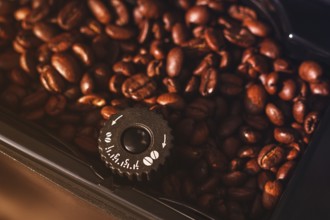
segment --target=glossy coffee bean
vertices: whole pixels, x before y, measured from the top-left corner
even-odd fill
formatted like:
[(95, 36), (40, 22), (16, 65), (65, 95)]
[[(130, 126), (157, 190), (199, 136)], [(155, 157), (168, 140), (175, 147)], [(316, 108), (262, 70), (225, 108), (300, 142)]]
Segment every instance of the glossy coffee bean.
[(274, 144), (269, 144), (262, 148), (258, 156), (258, 164), (259, 164), (261, 168), (269, 170), (270, 169), (273, 167), (277, 166), (278, 164), (282, 162), (285, 156), (285, 153), (283, 148)]
[(183, 98), (178, 95), (174, 93), (164, 93), (166, 94), (161, 94), (157, 99), (157, 103), (161, 105), (167, 106), (171, 108), (177, 109), (181, 109), (183, 108), (185, 104)]
[(106, 4), (102, 3), (104, 2), (100, 0), (88, 0), (87, 2), (90, 10), (98, 21), (104, 24), (106, 24), (110, 22), (112, 20), (112, 16), (109, 10), (106, 5)]
[(65, 79), (69, 82), (73, 83), (77, 83), (80, 80), (81, 74), (79, 65), (77, 61), (71, 54), (67, 53), (57, 53), (52, 56), (51, 61), (52, 65), (63, 77)]
[(217, 80), (218, 73), (216, 69), (214, 68), (210, 68), (208, 69), (202, 73), (201, 77), (200, 88), (199, 86), (199, 91), (202, 96), (208, 96), (214, 93), (217, 87), (217, 83), (218, 79)]
[(296, 93), (296, 84), (294, 80), (289, 79), (284, 81), (283, 81), (282, 85), (282, 89), (280, 90), (278, 94), (281, 99), (285, 101), (290, 101), (295, 97)]
[(315, 130), (317, 127), (319, 120), (319, 114), (316, 112), (309, 112), (311, 113), (307, 114), (304, 120), (304, 131), (308, 134), (312, 134)]
[(253, 114), (257, 114), (262, 112), (264, 110), (267, 99), (267, 95), (262, 85), (258, 84), (252, 84), (251, 86), (250, 84), (246, 90), (246, 95), (244, 101), (246, 111)]
[(290, 144), (296, 140), (296, 135), (293, 129), (289, 128), (280, 128), (278, 127), (274, 129), (274, 136), (275, 140), (279, 142), (280, 143), (286, 144)]
[(285, 119), (284, 114), (281, 109), (274, 104), (273, 103), (269, 103), (266, 105), (265, 112), (267, 116), (270, 121), (271, 122), (275, 125), (279, 126), (283, 126), (285, 122)]
[(179, 75), (182, 70), (184, 59), (184, 55), (183, 50), (179, 47), (177, 47), (170, 50), (167, 56), (166, 65), (166, 70), (167, 74), (171, 77), (175, 77)]
[(267, 38), (266, 39), (262, 41), (259, 45), (259, 50), (260, 54), (261, 54), (272, 59), (276, 59), (280, 56), (281, 52), (279, 47), (277, 43), (274, 40)]
[(224, 29), (224, 37), (230, 42), (238, 46), (246, 48), (246, 47), (250, 47), (253, 43), (254, 44), (256, 39), (255, 38), (253, 34), (248, 30), (244, 28), (238, 27), (234, 27), (229, 29)]
[(265, 208), (269, 210), (274, 208), (276, 204), (279, 199), (283, 189), (281, 182), (277, 181), (269, 181), (265, 184), (263, 193), (262, 198), (262, 203)]
[(205, 6), (193, 6), (187, 11), (185, 16), (186, 22), (187, 24), (191, 24), (204, 25), (208, 23), (210, 19), (210, 14), (208, 8)]
[(261, 37), (266, 37), (269, 33), (269, 27), (264, 23), (260, 21), (251, 19), (245, 19), (244, 21), (243, 19), (243, 24), (250, 32), (256, 36)]
[(86, 12), (86, 11), (85, 7), (83, 3), (79, 1), (71, 1), (64, 5), (58, 14), (57, 20), (60, 27), (66, 30), (68, 30), (72, 29), (81, 23), (85, 16)]
[(123, 82), (122, 87), (122, 92), (127, 98), (131, 98), (134, 100), (139, 101), (144, 99), (153, 95), (156, 89), (156, 85), (154, 81), (150, 78), (144, 74), (137, 74), (130, 77)]
[(313, 61), (304, 61), (299, 67), (299, 76), (304, 80), (310, 83), (314, 83), (318, 82), (319, 78), (323, 75), (323, 70), (321, 66), (317, 63)]
[(228, 10), (228, 14), (232, 17), (238, 20), (242, 20), (242, 21), (246, 19), (257, 19), (257, 15), (255, 11), (250, 8), (244, 6), (236, 5), (231, 5)]
[(282, 180), (286, 180), (290, 175), (292, 173), (296, 163), (293, 161), (288, 161), (282, 165), (278, 170), (276, 176), (277, 179)]
[(219, 30), (217, 30), (212, 28), (208, 28), (204, 31), (204, 35), (207, 45), (214, 51), (220, 51), (222, 47), (223, 47), (225, 42), (224, 41), (222, 32)]

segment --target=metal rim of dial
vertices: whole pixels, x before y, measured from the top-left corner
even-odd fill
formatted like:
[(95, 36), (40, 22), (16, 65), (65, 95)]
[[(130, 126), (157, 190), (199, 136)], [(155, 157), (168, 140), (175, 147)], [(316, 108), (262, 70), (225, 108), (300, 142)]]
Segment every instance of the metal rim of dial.
[[(161, 115), (144, 108), (128, 108), (111, 116), (100, 131), (98, 148), (102, 159), (108, 167), (118, 174), (130, 177), (135, 175), (138, 179), (143, 174), (148, 175), (153, 170), (157, 170), (159, 166), (163, 164), (166, 158), (169, 154), (172, 143), (172, 138), (171, 131), (167, 123)], [(143, 152), (135, 153), (129, 152), (122, 143), (122, 136), (127, 129), (136, 127), (143, 129), (149, 133), (150, 137), (150, 144)]]

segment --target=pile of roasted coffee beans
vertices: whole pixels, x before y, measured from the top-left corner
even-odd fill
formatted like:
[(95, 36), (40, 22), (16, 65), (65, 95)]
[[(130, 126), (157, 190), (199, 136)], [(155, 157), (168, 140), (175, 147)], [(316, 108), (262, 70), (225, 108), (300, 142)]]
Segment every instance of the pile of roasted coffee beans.
[(324, 79), (322, 66), (313, 61), (296, 62), (287, 58), (284, 51), (273, 37), (271, 27), (259, 19), (256, 12), (234, 0), (140, 0), (134, 1), (112, 0), (0, 0), (0, 65), (1, 105), (5, 106), (26, 119), (37, 122), (68, 142), (73, 143), (87, 153), (97, 155), (97, 135), (102, 124), (112, 113), (129, 106), (145, 106), (164, 115), (173, 129), (175, 137), (175, 144), (168, 168), (162, 179), (162, 192), (165, 196), (186, 202), (222, 219), (260, 219), (274, 208), (300, 156), (308, 144), (329, 99), (329, 83)]

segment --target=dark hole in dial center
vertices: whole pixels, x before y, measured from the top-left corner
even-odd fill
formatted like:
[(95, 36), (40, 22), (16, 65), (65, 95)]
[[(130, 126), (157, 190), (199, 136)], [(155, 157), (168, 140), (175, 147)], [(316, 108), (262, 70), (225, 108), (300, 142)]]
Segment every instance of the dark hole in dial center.
[(122, 146), (129, 152), (135, 154), (141, 153), (147, 149), (150, 145), (151, 138), (149, 133), (145, 128), (139, 127), (130, 127), (125, 130), (122, 135), (121, 140)]

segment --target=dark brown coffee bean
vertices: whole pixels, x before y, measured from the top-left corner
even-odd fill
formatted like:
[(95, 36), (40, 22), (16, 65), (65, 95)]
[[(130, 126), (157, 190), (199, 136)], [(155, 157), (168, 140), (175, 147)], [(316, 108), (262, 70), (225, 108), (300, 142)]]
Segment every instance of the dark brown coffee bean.
[(234, 187), (243, 185), (247, 179), (248, 176), (244, 173), (240, 171), (235, 171), (224, 175), (222, 178), (222, 182), (227, 186)]
[(168, 92), (171, 93), (179, 93), (180, 91), (180, 85), (178, 80), (173, 78), (167, 77), (165, 78), (164, 78), (162, 82), (163, 82), (164, 86), (166, 86)]
[(243, 6), (235, 5), (231, 5), (228, 10), (228, 14), (232, 17), (238, 20), (240, 20), (242, 21), (246, 19), (257, 19), (257, 15), (255, 11), (250, 8)]
[(58, 96), (51, 96), (48, 100), (45, 106), (45, 111), (48, 115), (53, 116), (57, 115), (63, 112), (66, 106), (67, 102), (65, 97), (61, 95), (56, 95)]
[(255, 159), (252, 159), (246, 162), (244, 170), (245, 172), (251, 175), (255, 175), (260, 172), (261, 169), (257, 161), (257, 159), (253, 158)]
[(182, 23), (176, 23), (172, 28), (172, 37), (173, 41), (176, 45), (180, 45), (188, 40), (189, 36), (189, 33), (187, 27)]
[[(207, 146), (208, 148), (205, 153), (205, 157), (210, 167), (214, 170), (220, 170), (224, 171), (227, 167), (227, 159), (223, 153), (216, 148), (215, 147), (215, 142), (213, 142), (209, 140), (206, 144), (206, 148)], [(214, 146), (211, 146), (212, 145)]]
[(304, 61), (299, 67), (299, 76), (304, 80), (310, 83), (317, 83), (319, 79), (323, 74), (323, 70), (321, 66), (317, 63), (313, 61)]
[(150, 19), (150, 18), (154, 18), (155, 19), (161, 17), (165, 8), (164, 3), (160, 0), (142, 0), (138, 2), (138, 9), (143, 16)]
[(102, 107), (103, 106), (106, 104), (106, 100), (102, 97), (98, 95), (90, 94), (92, 95), (86, 95), (79, 98), (77, 102), (80, 104), (88, 106)]
[(246, 64), (247, 64), (249, 69), (248, 72), (249, 76), (256, 79), (257, 75), (264, 73), (268, 73), (269, 69), (269, 67), (266, 58), (260, 55), (250, 55), (246, 60)]
[(238, 137), (232, 136), (230, 136), (225, 139), (220, 147), (222, 151), (229, 159), (233, 159), (236, 155), (238, 150), (241, 146), (241, 142)]
[(130, 16), (131, 17), (129, 9), (125, 3), (126, 2), (124, 2), (120, 0), (110, 0), (109, 2), (114, 10), (115, 10), (117, 16), (116, 20), (116, 24), (120, 26), (122, 26), (128, 24), (130, 20)]
[(213, 114), (215, 109), (215, 104), (210, 100), (202, 98), (197, 98), (187, 106), (186, 111), (186, 115), (191, 118), (198, 120), (200, 120), (204, 119), (208, 117), (212, 117)]
[(29, 110), (30, 109), (36, 109), (44, 105), (47, 100), (48, 96), (47, 92), (43, 91), (37, 91), (27, 96), (22, 100), (21, 105), (22, 108), (25, 109)]
[(274, 104), (272, 103), (268, 103), (266, 106), (265, 112), (269, 120), (275, 125), (279, 126), (283, 126), (285, 122), (285, 119), (283, 111)]
[(246, 126), (242, 126), (239, 131), (239, 134), (242, 141), (247, 144), (253, 144), (257, 143), (261, 140), (262, 136), (260, 132), (257, 131), (250, 127)]
[(294, 131), (292, 129), (288, 128), (280, 128), (278, 127), (274, 129), (274, 136), (275, 140), (279, 142), (279, 143), (288, 144), (289, 144), (295, 141), (296, 140), (296, 136)]
[(154, 56), (154, 58), (159, 59), (157, 60), (161, 60), (165, 58), (166, 54), (166, 52), (164, 48), (164, 44), (163, 42), (158, 40), (155, 40), (151, 43), (150, 48), (150, 54)]
[(91, 153), (97, 153), (98, 151), (97, 147), (97, 143), (96, 139), (95, 139), (91, 137), (86, 136), (82, 135), (84, 136), (78, 136), (74, 138), (74, 143), (80, 148), (86, 152)]
[(31, 12), (27, 15), (26, 19), (28, 22), (33, 23), (37, 22), (41, 20), (47, 16), (50, 10), (50, 7), (49, 3), (45, 2), (43, 2), (33, 7), (33, 8)]
[(51, 24), (43, 22), (39, 22), (35, 24), (33, 28), (33, 33), (40, 39), (45, 42), (47, 42), (51, 40), (58, 32), (58, 31), (55, 26), (54, 26)]
[(95, 56), (93, 51), (92, 48), (84, 44), (79, 43), (75, 43), (72, 47), (72, 50), (75, 54), (85, 66), (89, 66), (88, 67), (93, 65), (95, 61)]
[(301, 152), (294, 148), (290, 150), (287, 154), (286, 159), (290, 161), (295, 160), (299, 157), (300, 153)]
[[(194, 161), (198, 161), (196, 160), (200, 159), (203, 154), (202, 152), (204, 151), (198, 147), (184, 146), (180, 146), (180, 147), (176, 149), (178, 153), (182, 158), (184, 160), (189, 162)], [(206, 166), (207, 168), (207, 163)]]
[(224, 37), (230, 42), (238, 46), (243, 47), (248, 47), (252, 46), (255, 42), (256, 39), (255, 38), (250, 31), (244, 28), (238, 27), (234, 27), (229, 29), (224, 29)]
[(34, 51), (30, 50), (27, 50), (27, 51), (22, 54), (21, 53), (20, 60), (20, 67), (27, 73), (32, 77), (34, 77), (37, 73), (36, 67), (37, 63), (36, 55)]
[(133, 64), (129, 62), (117, 61), (119, 62), (116, 62), (113, 66), (113, 71), (116, 73), (122, 74), (126, 76), (130, 76), (134, 74), (135, 73), (135, 69)]
[(202, 96), (208, 96), (214, 93), (216, 89), (217, 85), (217, 79), (218, 73), (216, 69), (214, 68), (210, 68), (203, 73), (202, 72), (200, 87), (199, 86), (199, 91)]
[(196, 68), (194, 70), (194, 75), (198, 75), (199, 76), (208, 69), (212, 67), (216, 67), (218, 65), (218, 61), (217, 57), (213, 54), (210, 54), (206, 55)]
[(241, 94), (241, 93), (243, 90), (243, 79), (238, 76), (233, 74), (227, 73), (223, 73), (225, 74), (219, 74), (218, 79), (219, 77), (219, 82), (220, 86), (219, 87), (220, 91), (223, 95), (230, 96), (235, 96)]
[(295, 162), (293, 161), (289, 161), (285, 163), (279, 168), (279, 169), (276, 175), (276, 178), (280, 180), (285, 180), (289, 177), (293, 170), (295, 166)]
[(144, 21), (143, 21), (142, 25), (138, 25), (141, 27), (137, 38), (138, 38), (138, 42), (141, 44), (147, 41), (148, 38), (149, 40), (151, 33), (151, 22), (147, 20), (146, 20)]
[(180, 47), (176, 47), (172, 49), (171, 49), (168, 54), (167, 56), (166, 65), (166, 70), (167, 74), (171, 77), (175, 77), (179, 75), (181, 73), (184, 61), (184, 55), (183, 51)]
[(132, 27), (123, 27), (117, 26), (110, 24), (108, 24), (105, 29), (106, 34), (111, 38), (117, 40), (127, 40), (131, 39), (135, 37), (137, 33), (136, 32)]
[(276, 59), (280, 56), (281, 52), (279, 47), (277, 43), (274, 40), (267, 38), (266, 39), (262, 41), (259, 45), (259, 50), (260, 54), (261, 54), (267, 57), (272, 59)]
[(209, 192), (210, 192), (214, 191), (217, 186), (219, 183), (221, 179), (219, 174), (214, 174), (216, 175), (213, 175), (204, 181), (199, 187), (200, 192), (204, 193)]
[(290, 79), (286, 80), (285, 80), (282, 85), (282, 89), (280, 90), (278, 94), (281, 99), (285, 101), (290, 101), (295, 97), (296, 93), (296, 84), (294, 80)]
[(59, 12), (57, 17), (58, 25), (62, 28), (66, 30), (68, 30), (72, 29), (81, 23), (83, 19), (84, 19), (86, 14), (86, 10), (83, 2), (79, 1), (71, 1), (64, 5), (64, 6)]
[(325, 96), (329, 96), (330, 92), (329, 83), (326, 81), (321, 81), (323, 82), (315, 83), (311, 83), (310, 86), (310, 90), (312, 93), (312, 94), (316, 95)]
[(62, 52), (68, 50), (72, 46), (76, 39), (76, 38), (77, 37), (70, 33), (63, 33), (56, 36), (49, 40), (48, 45), (50, 49), (54, 52)]
[(132, 98), (133, 100), (140, 101), (153, 95), (156, 90), (156, 83), (150, 78), (144, 74), (137, 74), (130, 77), (123, 82), (122, 87), (122, 93), (128, 98)]
[(89, 37), (95, 37), (102, 33), (103, 32), (103, 28), (102, 24), (97, 21), (98, 20), (92, 19), (87, 19), (84, 24), (80, 27), (80, 33)]
[(274, 71), (279, 72), (290, 74), (294, 73), (293, 72), (293, 70), (290, 62), (289, 61), (284, 59), (279, 58), (275, 60), (273, 64)]
[(276, 166), (284, 160), (285, 154), (284, 150), (281, 147), (274, 144), (269, 144), (262, 148), (258, 156), (258, 164), (259, 164), (261, 168), (270, 170), (271, 168)]
[(26, 73), (25, 73), (20, 69), (16, 68), (11, 71), (10, 71), (9, 75), (8, 75), (11, 82), (18, 85), (23, 86), (27, 86), (30, 82), (30, 80)]
[(239, 150), (237, 154), (238, 157), (243, 159), (244, 158), (256, 158), (258, 155), (260, 149), (256, 148), (258, 147), (253, 147), (249, 146), (248, 147), (244, 147)]
[(104, 24), (111, 22), (113, 16), (112, 15), (107, 7), (103, 2), (104, 1), (98, 0), (88, 0), (87, 3), (89, 8), (95, 17), (98, 21)]
[(51, 66), (47, 65), (48, 66), (45, 66), (40, 74), (40, 81), (44, 88), (50, 92), (56, 93), (60, 93), (64, 91), (65, 87), (65, 82), (61, 75)]
[(212, 50), (217, 52), (221, 50), (225, 43), (224, 41), (222, 32), (213, 28), (207, 28), (204, 33), (205, 40), (207, 44), (210, 48)]
[(319, 120), (319, 114), (316, 112), (311, 112), (305, 117), (304, 122), (304, 130), (307, 134), (311, 134), (316, 130)]
[(188, 24), (204, 25), (208, 23), (210, 19), (210, 13), (207, 7), (205, 6), (193, 6), (187, 11), (185, 17), (187, 25)]
[(245, 26), (250, 32), (256, 36), (261, 37), (266, 37), (269, 33), (269, 27), (264, 23), (258, 20), (249, 19), (245, 19), (244, 21), (243, 19), (243, 26)]
[(153, 77), (157, 77), (162, 76), (165, 71), (164, 62), (161, 60), (154, 60), (150, 62), (149, 63), (147, 67), (147, 75), (152, 78)]
[(253, 199), (256, 193), (254, 189), (246, 188), (229, 188), (227, 193), (228, 193), (229, 198), (236, 201), (249, 201)]
[(264, 187), (267, 182), (272, 181), (275, 179), (273, 175), (270, 171), (263, 171), (259, 173), (257, 179), (258, 187), (262, 192), (264, 189)]
[(250, 126), (258, 130), (264, 130), (269, 126), (269, 122), (267, 118), (263, 115), (249, 115), (251, 114), (244, 116), (244, 121)]
[(193, 145), (199, 145), (204, 143), (207, 139), (209, 135), (209, 129), (206, 122), (200, 121), (202, 122), (196, 122), (194, 129), (192, 134), (189, 135), (191, 135), (190, 139), (190, 143)]
[(119, 94), (121, 91), (121, 87), (124, 81), (125, 81), (125, 77), (123, 75), (119, 74), (115, 74), (110, 78), (109, 83), (109, 88), (110, 92), (114, 93), (115, 94)]
[(165, 93), (158, 96), (157, 101), (158, 104), (170, 107), (176, 109), (181, 109), (183, 108), (185, 104), (183, 99), (182, 98), (182, 97), (177, 94), (173, 93)]
[(79, 66), (77, 61), (71, 54), (67, 53), (57, 53), (52, 56), (51, 61), (52, 65), (67, 81), (72, 83), (76, 83), (80, 80), (81, 76), (81, 74)]
[(100, 112), (102, 116), (105, 120), (107, 120), (113, 115), (117, 113), (117, 109), (115, 107), (111, 106), (104, 106), (101, 110), (101, 112)]
[(263, 193), (262, 197), (262, 201), (264, 208), (270, 210), (274, 208), (282, 193), (282, 187), (283, 189), (281, 182), (277, 181), (269, 181), (265, 184)]
[(198, 78), (194, 76), (193, 75), (187, 83), (185, 89), (184, 87), (184, 92), (189, 94), (192, 93), (196, 92), (198, 90), (198, 86), (199, 82)]
[(237, 116), (231, 116), (231, 117), (224, 119), (220, 125), (218, 129), (218, 135), (221, 137), (225, 137), (229, 136), (235, 132), (240, 126), (242, 122), (242, 118)]
[(267, 92), (271, 95), (272, 95), (276, 94), (279, 88), (279, 74), (277, 72), (273, 72), (269, 74), (266, 77), (265, 81), (264, 86)]
[(246, 111), (253, 114), (257, 114), (262, 112), (264, 110), (267, 99), (267, 95), (262, 85), (258, 84), (250, 84), (246, 90), (246, 93), (244, 101)]
[(85, 73), (82, 77), (82, 78), (80, 82), (80, 88), (81, 92), (85, 95), (90, 94), (92, 94), (95, 88), (95, 84), (94, 81), (92, 77), (89, 73)]

